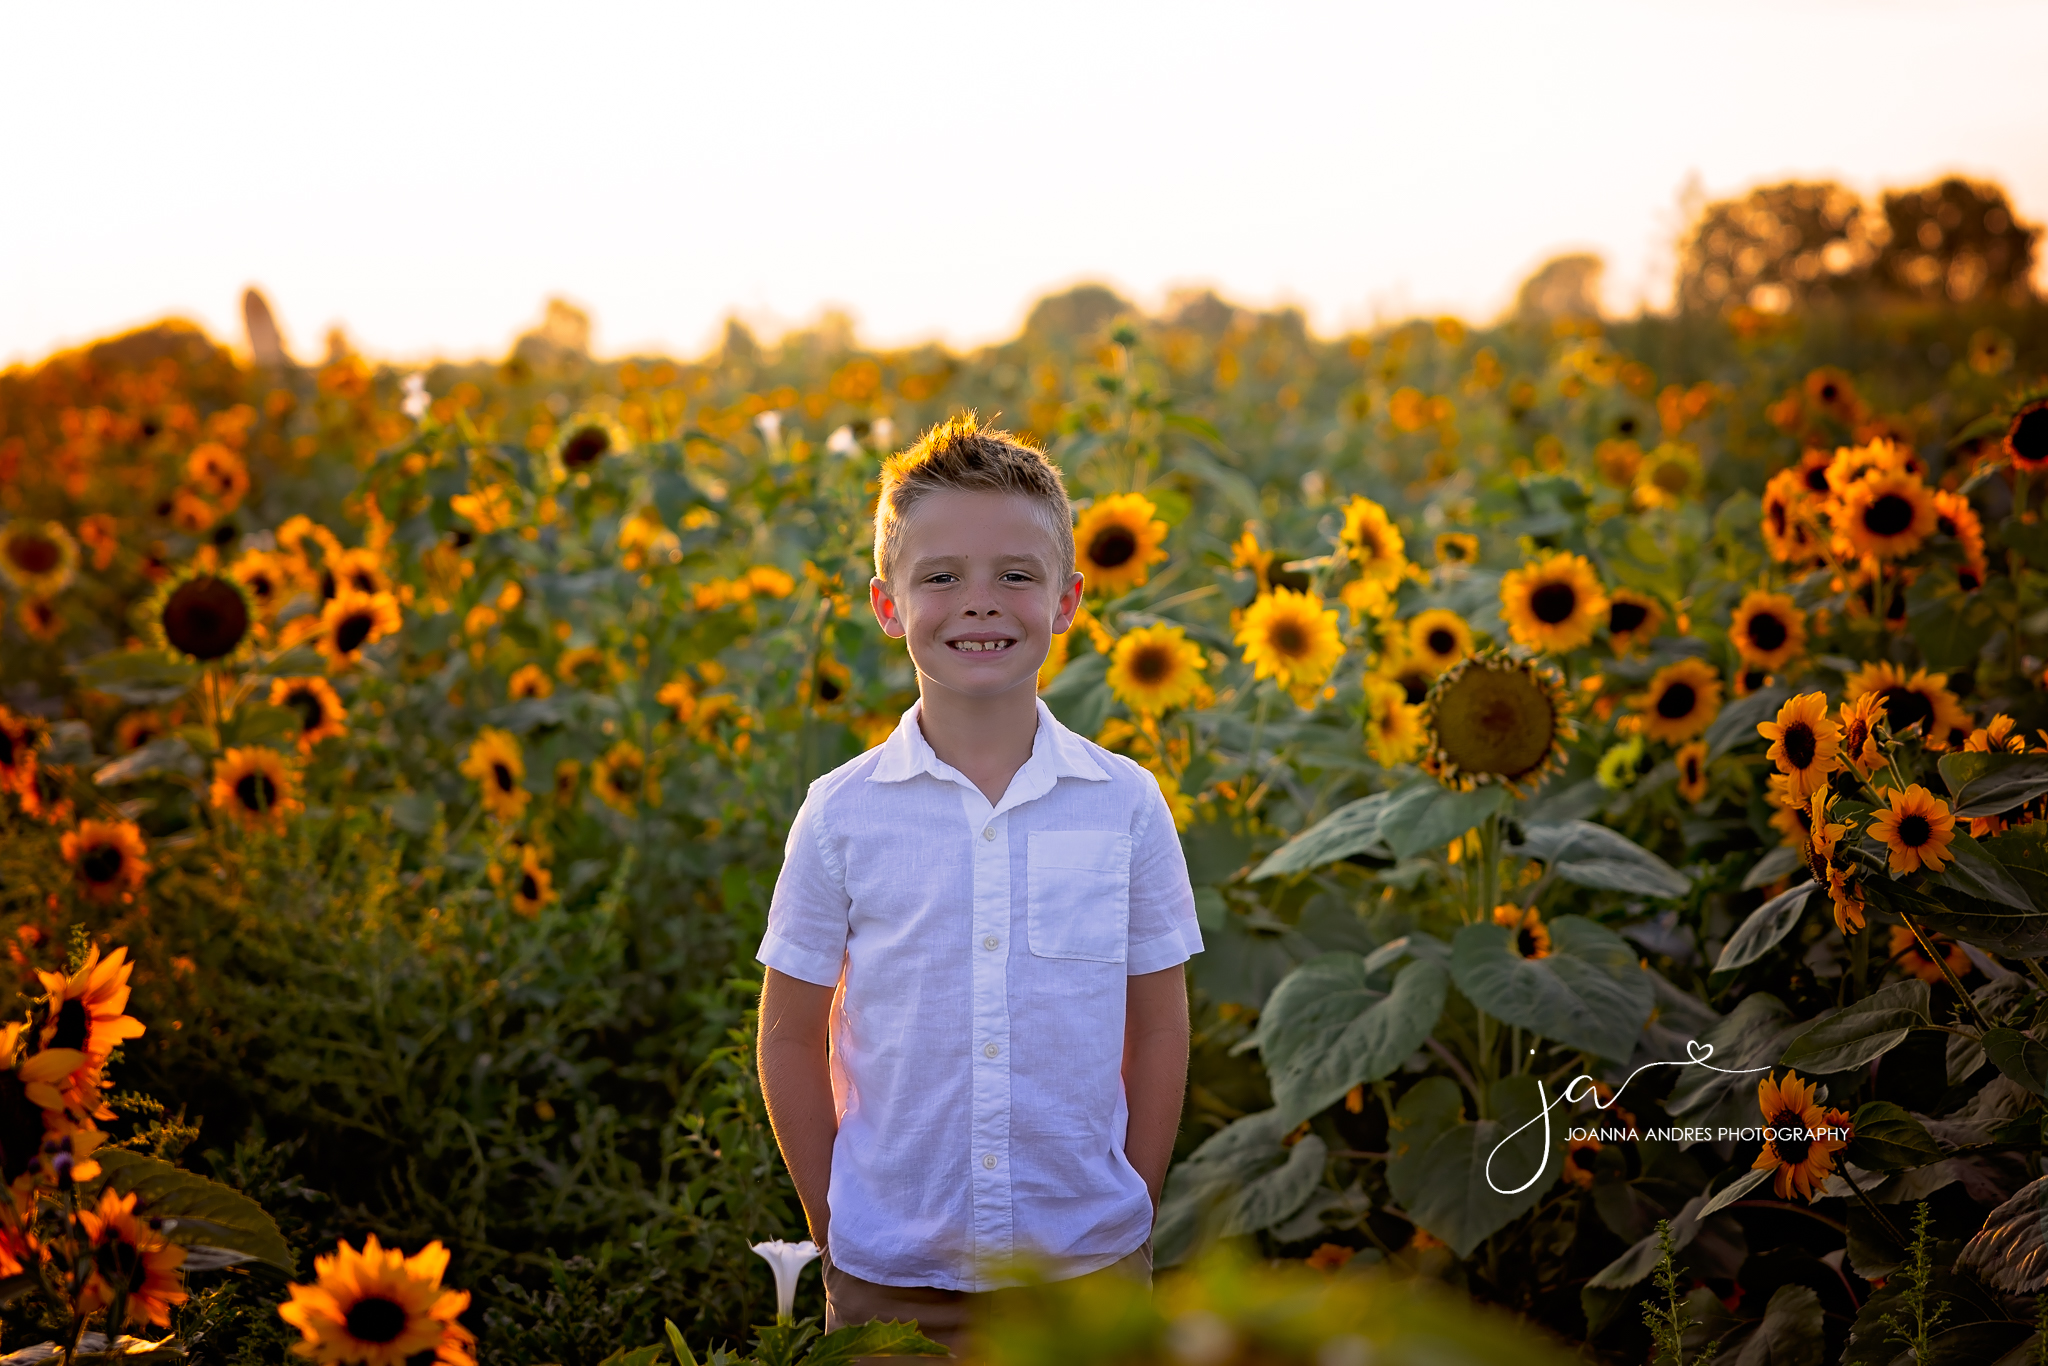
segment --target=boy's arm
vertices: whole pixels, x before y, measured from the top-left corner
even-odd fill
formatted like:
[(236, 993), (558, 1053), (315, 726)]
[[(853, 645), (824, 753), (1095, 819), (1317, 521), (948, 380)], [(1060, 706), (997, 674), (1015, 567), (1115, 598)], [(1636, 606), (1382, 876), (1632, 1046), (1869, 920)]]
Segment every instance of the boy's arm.
[(760, 1004), (757, 1060), (762, 1089), (773, 1131), (803, 1207), (813, 1242), (827, 1246), (830, 1214), (827, 1198), (837, 1121), (828, 1060), (829, 1015), (835, 988), (815, 985), (771, 968), (767, 969)]
[(1190, 1030), (1184, 966), (1128, 977), (1123, 1075), (1129, 1116), (1125, 1149), (1127, 1158), (1146, 1183), (1156, 1213), (1182, 1115), (1188, 1064)]

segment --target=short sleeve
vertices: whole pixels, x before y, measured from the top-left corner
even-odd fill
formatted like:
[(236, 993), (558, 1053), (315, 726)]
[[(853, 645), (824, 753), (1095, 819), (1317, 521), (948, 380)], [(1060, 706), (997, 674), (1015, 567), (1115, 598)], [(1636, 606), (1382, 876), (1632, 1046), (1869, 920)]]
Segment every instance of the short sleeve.
[(818, 792), (811, 791), (789, 830), (784, 859), (772, 897), (766, 932), (756, 955), (757, 961), (788, 975), (819, 986), (835, 986), (840, 979), (848, 931), (850, 902), (842, 876), (829, 859), (824, 814)]
[(1183, 850), (1167, 803), (1152, 776), (1145, 772), (1132, 857), (1130, 891), (1130, 921), (1127, 974), (1135, 976), (1171, 968), (1202, 951), (1203, 945)]

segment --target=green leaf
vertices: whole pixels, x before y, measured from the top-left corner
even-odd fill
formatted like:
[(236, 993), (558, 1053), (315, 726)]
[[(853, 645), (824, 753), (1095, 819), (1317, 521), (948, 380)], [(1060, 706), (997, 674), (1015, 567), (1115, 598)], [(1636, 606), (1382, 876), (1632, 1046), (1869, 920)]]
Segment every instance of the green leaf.
[(1765, 902), (1749, 915), (1729, 940), (1713, 970), (1715, 974), (1736, 971), (1760, 959), (1780, 942), (1798, 922), (1808, 899), (1818, 888), (1810, 880)]
[(1966, 1244), (1956, 1262), (1957, 1269), (1970, 1272), (1995, 1289), (2011, 1295), (2036, 1291), (2048, 1284), (2048, 1256), (2044, 1256), (2044, 1233), (2048, 1233), (2048, 1176), (2031, 1182), (1991, 1212), (1980, 1230)]
[(199, 667), (159, 651), (139, 650), (120, 650), (99, 655), (71, 666), (70, 672), (86, 687), (109, 694), (135, 705), (162, 705), (183, 696), (200, 674)]
[(1276, 1104), (1285, 1124), (1299, 1123), (1334, 1103), (1356, 1085), (1385, 1078), (1420, 1048), (1441, 1014), (1450, 977), (1440, 964), (1427, 960), (1414, 961), (1397, 975), (1390, 992), (1372, 989), (1366, 960), (1353, 953), (1333, 953), (1309, 960), (1276, 987), (1260, 1019), (1257, 1040)]
[(1954, 861), (1939, 872), (1926, 872), (1930, 886), (1951, 889), (1976, 899), (2000, 904), (2024, 911), (2039, 911), (2026, 891), (2008, 870), (1963, 830), (1957, 829), (1948, 850)]
[(948, 1349), (922, 1335), (915, 1321), (876, 1321), (840, 1328), (820, 1338), (802, 1360), (805, 1366), (837, 1366), (868, 1356), (946, 1356)]
[(1452, 943), (1451, 969), (1459, 991), (1489, 1014), (1541, 1036), (1610, 1060), (1627, 1060), (1653, 1005), (1653, 985), (1640, 967), (1636, 951), (1609, 930), (1581, 917), (1563, 916), (1547, 923), (1553, 943), (1549, 957), (1525, 960), (1516, 950), (1516, 933), (1505, 925), (1477, 924), (1462, 928)]
[(1393, 793), (1381, 792), (1347, 804), (1296, 835), (1266, 858), (1249, 877), (1253, 881), (1304, 871), (1334, 863), (1358, 854), (1380, 853), (1380, 857), (1393, 857), (1380, 838), (1379, 819)]
[(1691, 890), (1691, 880), (1656, 855), (1608, 827), (1579, 819), (1552, 825), (1530, 825), (1514, 852), (1545, 862), (1560, 880), (1591, 887), (1665, 898), (1685, 897)]
[(1432, 779), (1423, 779), (1391, 794), (1378, 822), (1383, 841), (1398, 859), (1445, 847), (1507, 806), (1511, 797), (1503, 785), (1489, 784), (1465, 793), (1441, 786)]
[(1898, 1171), (1919, 1167), (1941, 1159), (1942, 1151), (1922, 1124), (1903, 1108), (1890, 1102), (1874, 1101), (1857, 1108), (1852, 1119), (1854, 1136), (1842, 1159), (1868, 1171)]
[(755, 1330), (754, 1356), (761, 1366), (792, 1366), (807, 1343), (819, 1336), (820, 1330), (815, 1319), (807, 1318), (793, 1323), (780, 1322), (757, 1326)]
[(600, 1362), (598, 1366), (660, 1366), (666, 1349), (658, 1344), (630, 1349), (622, 1348), (615, 1351)]
[[(1556, 1138), (1538, 1118), (1542, 1107), (1536, 1080), (1526, 1075), (1502, 1078), (1488, 1092), (1492, 1109), (1499, 1117), (1470, 1124), (1463, 1119), (1458, 1085), (1444, 1077), (1428, 1077), (1408, 1090), (1396, 1112), (1387, 1167), (1389, 1185), (1411, 1219), (1450, 1246), (1462, 1259), (1487, 1237), (1535, 1206), (1561, 1170)], [(1493, 1185), (1513, 1188), (1526, 1182), (1527, 1188), (1511, 1195), (1501, 1194)], [(1494, 1184), (1487, 1182), (1486, 1165), (1492, 1157)], [(1500, 1147), (1505, 1137), (1519, 1130), (1514, 1140)]]
[(93, 1155), (105, 1174), (105, 1181), (120, 1194), (136, 1194), (139, 1215), (163, 1219), (163, 1234), (174, 1244), (218, 1247), (245, 1254), (291, 1275), (295, 1269), (292, 1254), (272, 1217), (241, 1192), (160, 1161), (122, 1149), (102, 1148)]
[(1220, 1209), (1216, 1232), (1219, 1237), (1234, 1237), (1263, 1230), (1284, 1221), (1302, 1209), (1323, 1179), (1328, 1147), (1318, 1135), (1306, 1134), (1288, 1148), (1286, 1162), (1243, 1186)]
[[(1592, 1277), (1588, 1284), (1596, 1288), (1625, 1289), (1641, 1282), (1654, 1269), (1662, 1254), (1659, 1237), (1654, 1232), (1636, 1241), (1628, 1250)], [(1693, 1197), (1669, 1224), (1674, 1254), (1689, 1246), (1699, 1234), (1703, 1208), (1707, 1202), (1705, 1197)]]
[(1704, 733), (1711, 760), (1738, 746), (1761, 739), (1756, 729), (1757, 724), (1772, 720), (1792, 692), (1786, 687), (1774, 685), (1756, 691), (1727, 704)]
[(664, 1329), (678, 1366), (699, 1366), (682, 1333), (672, 1320), (664, 1318)]
[(1805, 858), (1802, 849), (1790, 846), (1780, 845), (1767, 852), (1744, 878), (1741, 884), (1741, 890), (1753, 890), (1770, 884), (1805, 866)]
[(1699, 1218), (1716, 1213), (1732, 1204), (1773, 1176), (1775, 1169), (1750, 1170), (1716, 1193), (1702, 1206)]
[(187, 778), (198, 778), (204, 771), (204, 764), (183, 737), (165, 736), (149, 742), (131, 752), (100, 767), (92, 776), (97, 786), (111, 786), (169, 773)]
[(1823, 1366), (1825, 1351), (1824, 1314), (1816, 1291), (1802, 1284), (1783, 1284), (1773, 1292), (1762, 1319), (1732, 1359), (1739, 1366)]
[(1732, 1127), (1756, 1121), (1758, 1084), (1764, 1071), (1773, 1064), (1787, 1042), (1805, 1028), (1805, 1022), (1795, 1019), (1781, 1001), (1768, 993), (1756, 992), (1744, 998), (1729, 1015), (1707, 1031), (1698, 1041), (1712, 1048), (1711, 1067), (1682, 1068), (1665, 1107), (1673, 1117), (1689, 1117), (1692, 1123), (1713, 1127)]
[(1285, 1124), (1276, 1108), (1241, 1117), (1213, 1135), (1169, 1170), (1155, 1224), (1154, 1239), (1155, 1264), (1162, 1267), (1176, 1264), (1192, 1253), (1212, 1232), (1220, 1207), (1242, 1188), (1289, 1160), (1291, 1152), (1280, 1144), (1294, 1126)]
[[(1869, 873), (1860, 882), (1867, 902), (1893, 915), (1910, 915), (1924, 927), (1958, 937), (1992, 953), (2035, 958), (2048, 953), (2048, 915), (2032, 909), (2024, 910), (1972, 896), (1952, 885), (1927, 884), (1917, 888), (1910, 880), (1894, 882), (1879, 873)], [(2008, 874), (2029, 891), (2035, 906), (2048, 906), (2048, 873), (2016, 861), (2016, 855), (2030, 859), (2039, 855), (2044, 823), (2037, 822), (1991, 841)]]
[(1983, 1039), (1984, 1054), (2002, 1074), (2037, 1095), (2048, 1095), (2048, 1046), (2015, 1029), (2000, 1027), (1988, 1030)]
[(1892, 984), (1854, 1004), (1820, 1020), (1798, 1035), (1780, 1056), (1779, 1063), (1811, 1075), (1846, 1072), (1861, 1068), (1903, 1042), (1912, 1029), (1932, 1027), (1928, 1017), (1929, 987), (1916, 979)]

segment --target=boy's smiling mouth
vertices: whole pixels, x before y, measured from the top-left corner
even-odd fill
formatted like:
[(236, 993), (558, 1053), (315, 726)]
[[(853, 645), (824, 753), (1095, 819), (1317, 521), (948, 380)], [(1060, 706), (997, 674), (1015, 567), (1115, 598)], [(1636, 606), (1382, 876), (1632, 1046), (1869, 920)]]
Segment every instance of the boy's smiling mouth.
[(957, 652), (974, 653), (991, 653), (1004, 651), (1018, 643), (1015, 638), (1004, 636), (976, 636), (957, 638), (946, 642), (949, 648)]

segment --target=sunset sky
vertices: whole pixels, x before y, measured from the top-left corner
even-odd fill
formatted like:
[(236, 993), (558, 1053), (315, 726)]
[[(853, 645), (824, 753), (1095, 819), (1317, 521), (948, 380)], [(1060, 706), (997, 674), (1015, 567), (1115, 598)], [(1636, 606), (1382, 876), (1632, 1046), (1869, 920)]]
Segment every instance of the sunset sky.
[(499, 354), (556, 293), (591, 310), (600, 352), (700, 352), (734, 311), (768, 335), (841, 307), (869, 341), (981, 343), (1010, 333), (1039, 293), (1098, 278), (1151, 305), (1176, 286), (1208, 284), (1243, 304), (1298, 303), (1321, 332), (1417, 313), (1496, 314), (1529, 269), (1564, 249), (1605, 254), (1610, 310), (1665, 302), (1685, 195), (1720, 197), (1784, 177), (1835, 177), (1866, 193), (1955, 171), (2002, 181), (2027, 221), (2048, 220), (2048, 148), (2038, 74), (2048, 50), (2048, 5), (1987, 3), (1264, 4), (604, 4), (415, 4), (10, 6), (0, 12), (8, 207), (0, 216), (0, 364), (176, 313), (238, 342), (240, 290), (263, 287), (302, 360), (336, 323), (380, 357)]

